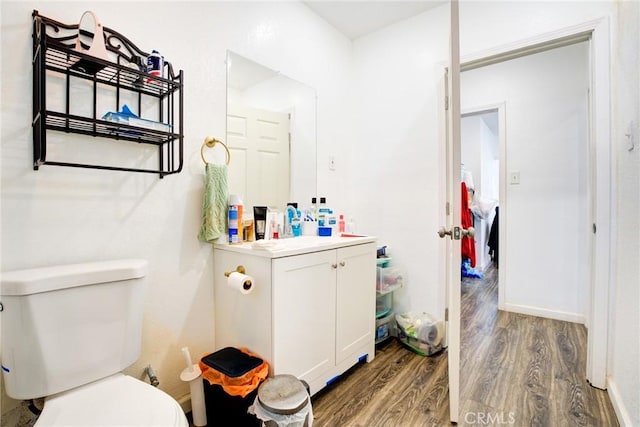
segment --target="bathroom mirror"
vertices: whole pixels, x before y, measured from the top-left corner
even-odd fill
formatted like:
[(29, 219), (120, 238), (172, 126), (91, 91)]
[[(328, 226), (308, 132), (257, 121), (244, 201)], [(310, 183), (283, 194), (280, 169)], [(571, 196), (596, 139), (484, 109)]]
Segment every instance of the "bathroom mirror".
[(316, 93), (314, 89), (238, 54), (227, 51), (227, 117), (226, 140), (231, 156), (229, 166), (229, 193), (241, 195), (247, 214), (251, 212), (252, 206), (265, 206), (282, 211), (289, 202), (297, 202), (299, 207), (309, 205), (316, 192)]

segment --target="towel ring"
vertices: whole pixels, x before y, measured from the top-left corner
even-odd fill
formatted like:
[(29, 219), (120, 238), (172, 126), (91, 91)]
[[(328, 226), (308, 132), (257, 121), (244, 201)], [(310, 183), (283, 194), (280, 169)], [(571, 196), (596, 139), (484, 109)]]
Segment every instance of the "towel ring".
[(206, 166), (208, 163), (205, 158), (204, 153), (205, 147), (209, 148), (213, 148), (217, 143), (221, 144), (225, 148), (226, 152), (226, 165), (229, 165), (230, 161), (230, 153), (228, 148), (225, 143), (213, 137), (207, 136), (204, 141), (201, 147), (201, 157)]

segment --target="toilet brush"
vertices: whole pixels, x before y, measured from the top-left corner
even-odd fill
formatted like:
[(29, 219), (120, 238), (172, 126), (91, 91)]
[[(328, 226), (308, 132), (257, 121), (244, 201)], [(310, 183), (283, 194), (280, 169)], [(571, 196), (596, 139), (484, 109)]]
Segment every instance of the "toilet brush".
[(193, 364), (189, 351), (187, 347), (183, 347), (182, 352), (187, 366), (182, 372), (180, 376), (181, 380), (189, 383), (191, 396), (191, 401), (193, 421), (193, 425), (197, 427), (206, 426), (207, 422), (206, 417), (206, 411), (204, 399), (204, 389), (202, 379), (202, 372), (198, 364)]

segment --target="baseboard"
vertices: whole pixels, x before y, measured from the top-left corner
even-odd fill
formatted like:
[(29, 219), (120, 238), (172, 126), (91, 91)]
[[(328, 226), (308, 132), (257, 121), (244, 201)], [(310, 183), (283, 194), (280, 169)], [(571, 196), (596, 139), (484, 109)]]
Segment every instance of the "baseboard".
[(185, 414), (191, 412), (192, 408), (191, 397), (190, 393), (188, 393), (180, 398), (176, 399), (179, 404), (183, 410)]
[(623, 400), (616, 385), (615, 381), (608, 377), (607, 380), (607, 391), (609, 396), (620, 425), (622, 427), (632, 427), (631, 418), (627, 410)]
[(535, 307), (506, 303), (501, 308), (502, 310), (512, 312), (546, 318), (583, 324), (585, 323), (585, 316), (581, 314), (546, 309)]

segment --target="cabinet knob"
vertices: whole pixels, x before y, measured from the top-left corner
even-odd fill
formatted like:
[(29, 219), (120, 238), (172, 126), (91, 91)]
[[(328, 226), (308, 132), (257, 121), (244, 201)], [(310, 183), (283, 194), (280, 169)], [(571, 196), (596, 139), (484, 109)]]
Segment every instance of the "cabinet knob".
[(346, 264), (346, 262), (344, 261), (342, 261), (339, 263), (341, 267), (344, 267)]
[(337, 269), (337, 265), (338, 264), (334, 263), (330, 266), (334, 269)]

